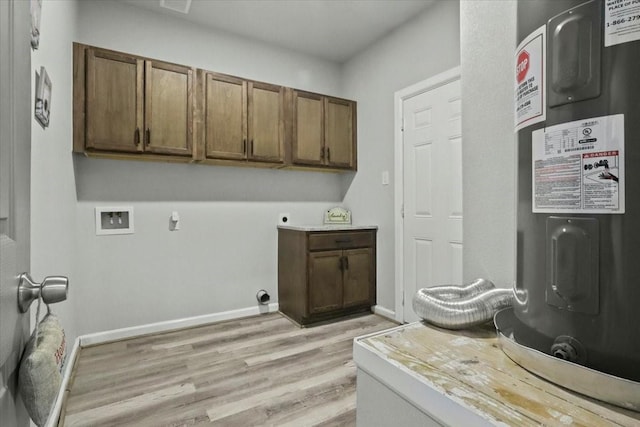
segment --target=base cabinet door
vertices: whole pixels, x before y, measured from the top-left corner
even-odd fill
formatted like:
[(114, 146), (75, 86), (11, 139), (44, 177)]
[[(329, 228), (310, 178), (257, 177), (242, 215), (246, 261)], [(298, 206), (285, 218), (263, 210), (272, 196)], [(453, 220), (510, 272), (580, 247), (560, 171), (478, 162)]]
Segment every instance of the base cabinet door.
[(372, 289), (371, 288), (373, 271), (372, 273), (372, 248), (363, 248), (344, 251), (343, 260), (344, 269), (343, 276), (343, 307), (349, 307), (364, 304), (371, 300)]
[(309, 313), (314, 314), (340, 309), (343, 305), (342, 296), (343, 280), (341, 268), (342, 256), (342, 251), (310, 252), (309, 259)]

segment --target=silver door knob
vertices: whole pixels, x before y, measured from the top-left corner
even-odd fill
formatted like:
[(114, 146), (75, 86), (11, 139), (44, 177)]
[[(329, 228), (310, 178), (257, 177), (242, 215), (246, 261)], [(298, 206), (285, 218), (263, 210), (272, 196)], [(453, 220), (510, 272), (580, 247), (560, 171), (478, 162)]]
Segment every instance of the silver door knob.
[(67, 296), (69, 281), (67, 277), (61, 276), (48, 276), (40, 283), (35, 283), (28, 273), (23, 273), (19, 276), (18, 297), (18, 303), (20, 312), (25, 313), (29, 308), (32, 302), (41, 295), (43, 300), (46, 304), (51, 304), (66, 300)]

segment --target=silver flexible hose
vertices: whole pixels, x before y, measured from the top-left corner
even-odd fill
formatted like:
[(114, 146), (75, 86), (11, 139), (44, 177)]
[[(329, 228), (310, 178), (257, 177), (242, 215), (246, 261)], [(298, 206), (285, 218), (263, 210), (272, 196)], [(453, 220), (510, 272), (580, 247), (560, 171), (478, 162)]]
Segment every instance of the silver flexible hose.
[(426, 294), (441, 299), (456, 299), (470, 297), (480, 294), (488, 290), (495, 288), (495, 285), (489, 280), (478, 278), (466, 286), (450, 285), (444, 285), (420, 289)]
[(490, 321), (496, 312), (512, 305), (514, 298), (513, 289), (489, 289), (477, 295), (455, 299), (446, 299), (429, 294), (428, 288), (422, 288), (414, 295), (412, 303), (414, 312), (422, 319), (437, 326), (448, 329), (462, 329)]

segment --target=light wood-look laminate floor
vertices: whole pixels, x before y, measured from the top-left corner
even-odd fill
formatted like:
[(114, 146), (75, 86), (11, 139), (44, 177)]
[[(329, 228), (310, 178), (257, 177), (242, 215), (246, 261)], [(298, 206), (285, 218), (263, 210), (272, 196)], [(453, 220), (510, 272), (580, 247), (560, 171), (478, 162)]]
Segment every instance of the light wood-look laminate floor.
[(80, 350), (59, 423), (64, 426), (178, 426), (208, 423), (224, 426), (355, 426), (355, 405), (356, 369), (352, 359), (352, 341), (354, 337), (397, 326), (384, 318), (370, 314), (324, 325), (301, 329), (279, 314), (275, 313), (84, 348)]

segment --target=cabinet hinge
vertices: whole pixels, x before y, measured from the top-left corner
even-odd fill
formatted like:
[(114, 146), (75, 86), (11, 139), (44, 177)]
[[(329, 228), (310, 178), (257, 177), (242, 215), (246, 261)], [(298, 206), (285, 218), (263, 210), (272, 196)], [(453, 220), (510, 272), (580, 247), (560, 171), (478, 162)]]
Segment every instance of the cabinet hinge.
[(405, 120), (403, 117), (401, 125), (401, 131), (404, 132), (405, 126)]
[(403, 292), (402, 299), (402, 305), (404, 308), (405, 302), (405, 296)]
[(400, 212), (401, 214), (401, 218), (404, 218), (405, 214), (404, 207), (404, 203), (403, 205), (402, 203)]

